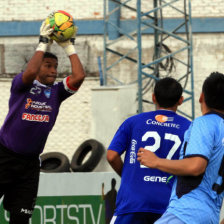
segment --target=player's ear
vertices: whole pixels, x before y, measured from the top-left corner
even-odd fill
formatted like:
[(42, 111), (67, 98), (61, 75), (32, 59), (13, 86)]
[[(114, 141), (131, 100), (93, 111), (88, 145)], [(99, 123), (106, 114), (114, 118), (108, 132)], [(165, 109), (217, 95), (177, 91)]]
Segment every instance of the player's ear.
[(152, 100), (154, 104), (157, 104), (157, 102), (154, 92), (152, 95)]
[(202, 103), (204, 100), (204, 94), (203, 91), (200, 95), (199, 99), (199, 103)]
[(182, 104), (184, 99), (184, 98), (185, 97), (181, 96), (178, 102), (178, 106)]

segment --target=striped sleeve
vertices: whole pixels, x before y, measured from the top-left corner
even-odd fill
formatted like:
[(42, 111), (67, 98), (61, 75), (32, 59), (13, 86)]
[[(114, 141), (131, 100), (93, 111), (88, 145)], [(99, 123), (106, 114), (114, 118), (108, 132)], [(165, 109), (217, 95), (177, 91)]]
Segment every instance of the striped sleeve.
[(69, 77), (65, 77), (63, 81), (64, 86), (65, 90), (72, 94), (76, 93), (76, 92), (78, 89), (79, 88), (75, 88), (69, 85), (69, 80), (71, 76), (67, 76)]

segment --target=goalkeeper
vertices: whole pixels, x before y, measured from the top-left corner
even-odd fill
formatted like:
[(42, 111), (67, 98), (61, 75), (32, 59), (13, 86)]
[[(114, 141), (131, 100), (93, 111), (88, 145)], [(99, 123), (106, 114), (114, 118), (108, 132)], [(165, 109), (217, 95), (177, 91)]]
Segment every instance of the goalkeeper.
[(85, 78), (85, 74), (81, 63), (75, 49), (74, 42), (76, 32), (70, 40), (58, 43), (64, 50), (70, 60), (72, 73), (61, 82), (56, 83), (58, 60), (54, 54), (47, 52), (52, 42), (49, 36), (54, 31), (43, 21), (40, 32), (39, 44), (34, 54), (29, 62), (25, 71), (15, 76), (12, 82), (9, 103), (9, 111), (3, 125), (0, 130), (0, 198), (4, 195), (3, 204), (5, 210), (9, 211), (10, 217), (9, 224), (28, 224), (34, 208), (37, 194), (39, 180), (40, 166), (39, 155), (43, 151), (47, 138), (55, 123), (61, 103), (66, 99), (76, 93)]

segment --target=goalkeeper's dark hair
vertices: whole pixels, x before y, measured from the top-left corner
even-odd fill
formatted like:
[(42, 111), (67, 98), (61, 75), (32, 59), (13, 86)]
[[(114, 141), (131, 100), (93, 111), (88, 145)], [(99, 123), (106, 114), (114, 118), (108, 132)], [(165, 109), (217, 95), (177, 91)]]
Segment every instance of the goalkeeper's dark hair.
[(204, 93), (205, 101), (206, 105), (211, 109), (224, 110), (224, 74), (218, 72), (214, 72), (210, 74), (205, 80), (202, 87), (202, 92)]
[(178, 81), (173, 78), (169, 77), (167, 77), (157, 81), (155, 85), (154, 92), (156, 99), (156, 100), (160, 107), (167, 108), (175, 106), (178, 102), (182, 95), (183, 91), (183, 89), (181, 85)]
[(49, 52), (45, 52), (44, 54), (44, 58), (53, 58), (57, 60), (58, 60), (57, 56), (54, 54)]

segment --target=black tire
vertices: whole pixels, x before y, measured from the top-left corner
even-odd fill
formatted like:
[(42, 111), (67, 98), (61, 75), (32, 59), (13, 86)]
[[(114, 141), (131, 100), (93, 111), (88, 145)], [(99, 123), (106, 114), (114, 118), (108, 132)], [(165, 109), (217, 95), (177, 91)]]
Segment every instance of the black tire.
[(43, 154), (40, 156), (41, 160), (41, 167), (40, 171), (43, 172), (49, 173), (62, 172), (70, 172), (70, 163), (68, 157), (62, 153), (58, 152), (51, 152)]
[[(71, 162), (71, 167), (72, 171), (77, 172), (89, 172), (93, 170), (97, 165), (102, 157), (102, 156), (105, 151), (104, 147), (101, 143), (96, 140), (92, 139), (89, 139), (84, 142), (78, 147), (73, 156)], [(85, 162), (84, 160), (85, 158), (86, 156), (90, 151), (91, 153), (89, 157)]]

